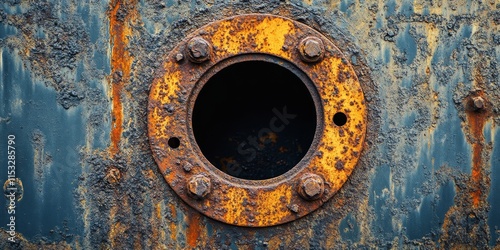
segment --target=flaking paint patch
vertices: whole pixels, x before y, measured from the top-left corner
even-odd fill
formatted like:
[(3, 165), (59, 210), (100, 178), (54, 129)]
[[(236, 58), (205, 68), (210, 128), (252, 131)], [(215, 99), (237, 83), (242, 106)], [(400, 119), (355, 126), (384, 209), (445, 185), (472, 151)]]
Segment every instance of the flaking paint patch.
[(46, 143), (46, 139), (45, 135), (38, 129), (33, 131), (31, 138), (32, 142), (33, 150), (34, 181), (37, 185), (37, 191), (41, 193), (45, 190), (44, 186), (46, 177), (46, 175), (50, 173), (50, 168), (52, 161), (52, 156), (45, 151)]

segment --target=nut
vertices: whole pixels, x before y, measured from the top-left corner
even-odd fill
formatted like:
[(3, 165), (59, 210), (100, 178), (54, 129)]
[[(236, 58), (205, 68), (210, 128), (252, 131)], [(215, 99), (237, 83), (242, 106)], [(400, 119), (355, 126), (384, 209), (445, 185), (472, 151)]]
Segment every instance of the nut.
[(483, 109), (484, 107), (484, 99), (482, 97), (478, 96), (479, 97), (474, 97), (472, 98), (473, 102), (473, 106), (476, 110)]
[(200, 37), (194, 37), (189, 41), (187, 46), (188, 50), (188, 56), (189, 60), (195, 63), (201, 63), (208, 60), (210, 58), (211, 50), (211, 46), (208, 41)]
[(196, 175), (192, 177), (191, 177), (187, 184), (188, 193), (196, 199), (202, 199), (208, 195), (210, 193), (211, 189), (211, 182), (209, 178), (205, 176), (201, 175)]
[(324, 47), (323, 43), (320, 38), (314, 37), (307, 37), (301, 41), (299, 46), (299, 50), (302, 60), (306, 62), (317, 62), (321, 60), (323, 56), (324, 52)]
[(315, 174), (309, 174), (301, 178), (298, 192), (302, 197), (303, 198), (307, 200), (315, 200), (321, 197), (324, 191), (324, 183), (323, 179), (319, 176)]

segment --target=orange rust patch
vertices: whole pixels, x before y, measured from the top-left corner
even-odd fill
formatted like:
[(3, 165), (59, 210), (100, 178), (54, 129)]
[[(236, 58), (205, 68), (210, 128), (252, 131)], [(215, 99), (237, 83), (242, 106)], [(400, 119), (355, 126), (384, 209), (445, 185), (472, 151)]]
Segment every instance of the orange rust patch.
[(187, 224), (188, 226), (186, 232), (186, 236), (187, 242), (190, 247), (196, 247), (197, 244), (196, 244), (199, 237), (201, 228), (200, 227), (201, 215), (198, 213), (193, 211), (193, 212), (188, 213), (188, 220)]
[(137, 18), (137, 11), (135, 7), (137, 4), (137, 0), (113, 0), (110, 4), (109, 18), (110, 22), (110, 43), (112, 44), (111, 59), (111, 87), (112, 109), (112, 122), (110, 140), (111, 138), (110, 153), (113, 156), (119, 152), (119, 145), (123, 129), (123, 112), (122, 97), (123, 89), (129, 79), (133, 58), (126, 48), (129, 42), (128, 36), (131, 36), (132, 32), (129, 21)]
[[(174, 243), (177, 239), (177, 226), (175, 222), (174, 222), (170, 222), (169, 225), (170, 233), (170, 237)], [(173, 205), (175, 204), (170, 203), (169, 206), (169, 210), (171, 213), (172, 219), (175, 221), (176, 217), (177, 219), (176, 207)]]
[[(471, 192), (472, 201), (475, 208), (479, 206), (481, 201), (487, 197), (483, 197), (481, 186), (483, 179), (484, 174), (482, 170), (483, 164), (482, 154), (484, 147), (484, 139), (483, 132), (484, 126), (490, 114), (484, 108), (481, 110), (475, 110), (470, 108), (466, 113), (467, 121), (469, 125), (469, 131), (472, 138), (471, 145), (472, 143), (472, 163), (471, 178), (473, 190)], [(472, 98), (468, 98), (466, 101), (470, 106), (473, 101)], [(482, 92), (481, 92), (474, 96), (479, 96), (484, 98)]]

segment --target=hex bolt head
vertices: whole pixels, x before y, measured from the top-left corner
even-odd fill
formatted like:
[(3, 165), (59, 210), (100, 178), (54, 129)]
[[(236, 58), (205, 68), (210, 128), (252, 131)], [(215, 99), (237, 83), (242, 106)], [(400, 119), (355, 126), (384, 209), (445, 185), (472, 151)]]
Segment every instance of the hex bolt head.
[(298, 48), (301, 56), (302, 61), (313, 63), (311, 62), (316, 62), (320, 61), (323, 57), (325, 49), (322, 40), (317, 37), (305, 37), (300, 43)]
[(482, 97), (478, 96), (472, 98), (473, 102), (473, 107), (477, 110), (483, 109), (484, 107), (484, 99)]
[(191, 62), (197, 63), (201, 63), (206, 61), (210, 58), (211, 50), (211, 46), (209, 42), (204, 39), (200, 37), (194, 37), (188, 42), (187, 47), (188, 52), (187, 50), (188, 57)]
[(192, 177), (191, 177), (187, 183), (187, 188), (189, 195), (190, 195), (196, 199), (202, 199), (208, 195), (210, 193), (211, 189), (211, 182), (209, 178), (205, 176), (201, 175), (196, 175)]
[(319, 176), (315, 174), (308, 174), (301, 178), (298, 191), (302, 198), (306, 199), (307, 200), (315, 200), (319, 198), (323, 195), (324, 191), (324, 183), (323, 179)]

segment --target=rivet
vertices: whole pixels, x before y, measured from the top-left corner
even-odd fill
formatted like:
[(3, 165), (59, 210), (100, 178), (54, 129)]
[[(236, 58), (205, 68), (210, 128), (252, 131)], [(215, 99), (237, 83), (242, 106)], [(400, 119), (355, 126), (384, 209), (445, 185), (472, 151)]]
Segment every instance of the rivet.
[(473, 105), (476, 110), (483, 109), (484, 107), (484, 99), (482, 97), (478, 96), (479, 97), (474, 97), (472, 98), (473, 102)]
[(188, 162), (183, 165), (183, 170), (186, 172), (190, 172), (192, 170), (193, 166), (191, 163)]

